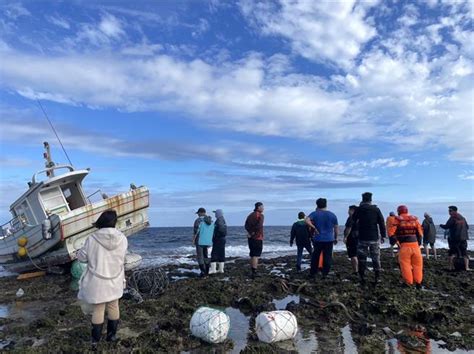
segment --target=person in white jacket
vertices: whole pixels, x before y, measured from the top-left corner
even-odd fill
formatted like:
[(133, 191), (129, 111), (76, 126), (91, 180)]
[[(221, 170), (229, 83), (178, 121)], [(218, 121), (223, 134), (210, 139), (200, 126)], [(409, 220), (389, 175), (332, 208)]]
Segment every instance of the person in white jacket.
[(80, 279), (78, 298), (87, 303), (95, 305), (92, 316), (92, 327), (91, 336), (93, 348), (96, 348), (101, 338), (102, 329), (104, 324), (104, 315), (106, 309), (108, 321), (106, 341), (116, 341), (116, 334), (120, 316), (119, 309), (119, 300), (122, 296), (125, 283), (124, 264), (128, 243), (124, 234), (115, 228), (117, 220), (117, 214), (115, 210), (107, 210), (102, 213), (93, 226), (99, 229), (88, 237), (84, 245), (77, 253), (77, 259), (81, 262), (87, 262), (87, 267)]

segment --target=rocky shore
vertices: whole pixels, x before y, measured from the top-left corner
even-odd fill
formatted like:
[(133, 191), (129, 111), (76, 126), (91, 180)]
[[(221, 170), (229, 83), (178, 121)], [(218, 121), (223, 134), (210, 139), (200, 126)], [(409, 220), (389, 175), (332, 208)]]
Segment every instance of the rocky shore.
[[(390, 351), (419, 352), (458, 350), (474, 350), (474, 272), (447, 272), (446, 252), (441, 250), (439, 260), (425, 260), (424, 289), (402, 287), (397, 262), (387, 251), (382, 251), (382, 266), (384, 270), (379, 285), (369, 284), (362, 288), (351, 273), (350, 263), (344, 253), (336, 253), (332, 274), (326, 279), (308, 280), (308, 271), (295, 272), (295, 255), (263, 260), (259, 277), (253, 280), (249, 276), (247, 260), (236, 259), (226, 264), (226, 274), (198, 278), (195, 267), (187, 265), (165, 267), (171, 282), (163, 294), (155, 298), (145, 297), (141, 304), (130, 300), (121, 300), (120, 340), (117, 344), (101, 343), (100, 350), (114, 352), (184, 352), (195, 353), (214, 352), (218, 353), (231, 352), (259, 353), (264, 352), (350, 352), (369, 353)], [(84, 352), (90, 349), (90, 320), (82, 313), (69, 275), (50, 276), (20, 281), (13, 277), (0, 278), (0, 351), (39, 352), (63, 351), (68, 352)], [(254, 317), (263, 310), (286, 309), (293, 312), (298, 319), (299, 332), (295, 340), (272, 344), (258, 343), (254, 331)], [(194, 310), (203, 305), (224, 309), (231, 317), (231, 330), (227, 341), (218, 345), (207, 344), (191, 336), (189, 322)], [(25, 291), (22, 297), (15, 296), (20, 287)]]

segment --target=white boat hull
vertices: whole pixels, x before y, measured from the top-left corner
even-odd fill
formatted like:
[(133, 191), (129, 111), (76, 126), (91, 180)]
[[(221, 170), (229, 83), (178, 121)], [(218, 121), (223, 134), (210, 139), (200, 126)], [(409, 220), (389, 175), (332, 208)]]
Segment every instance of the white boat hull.
[[(32, 227), (27, 226), (11, 235), (0, 240), (0, 265), (12, 272), (22, 272), (30, 270), (64, 264), (70, 262), (76, 258), (76, 252), (81, 248), (85, 241), (96, 229), (93, 224), (104, 210), (114, 209), (118, 215), (117, 228), (124, 233), (127, 237), (149, 226), (148, 216), (149, 192), (146, 187), (140, 187), (104, 200), (78, 208), (64, 214), (50, 216), (52, 227), (51, 239), (44, 240), (40, 224)], [(18, 239), (24, 235), (28, 240), (26, 247), (28, 253), (26, 257), (18, 257)]]

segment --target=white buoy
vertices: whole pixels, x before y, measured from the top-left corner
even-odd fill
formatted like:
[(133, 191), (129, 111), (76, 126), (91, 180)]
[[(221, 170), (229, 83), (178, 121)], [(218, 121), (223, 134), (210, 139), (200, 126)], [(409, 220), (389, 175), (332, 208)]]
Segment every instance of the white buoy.
[(226, 339), (230, 328), (230, 317), (222, 311), (206, 307), (201, 307), (196, 310), (191, 319), (190, 326), (191, 333), (196, 337), (201, 339), (209, 343), (221, 343)]
[(124, 265), (124, 269), (125, 271), (129, 271), (139, 267), (142, 262), (142, 256), (136, 253), (127, 252), (125, 256)]
[(273, 311), (271, 312), (263, 312), (258, 315), (256, 319), (256, 332), (260, 341), (267, 343), (271, 343), (295, 338), (298, 329), (296, 317), (290, 311)]

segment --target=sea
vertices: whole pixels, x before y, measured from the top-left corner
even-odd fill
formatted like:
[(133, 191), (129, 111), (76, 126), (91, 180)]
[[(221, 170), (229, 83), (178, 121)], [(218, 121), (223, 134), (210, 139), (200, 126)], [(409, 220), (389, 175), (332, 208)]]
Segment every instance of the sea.
[[(193, 231), (192, 227), (150, 227), (128, 238), (129, 242), (129, 251), (140, 254), (143, 258), (142, 267), (153, 266), (157, 266), (169, 264), (195, 264), (195, 248), (192, 243), (192, 237)], [(289, 243), (291, 226), (265, 226), (264, 231), (265, 237), (262, 258), (272, 258), (294, 254), (296, 254), (296, 246), (290, 247)], [(238, 257), (247, 258), (249, 254), (246, 232), (243, 227), (231, 226), (228, 229), (228, 233), (226, 245), (226, 257)], [(444, 237), (444, 229), (437, 229), (437, 239), (435, 245), (438, 248), (448, 248), (447, 240)], [(470, 225), (469, 231), (468, 250), (474, 250), (474, 226)], [(340, 240), (335, 247), (335, 251), (346, 251), (345, 245), (342, 241), (342, 227), (338, 235)], [(0, 267), (0, 276), (12, 275)], [(382, 246), (382, 248), (390, 247), (387, 240)]]

